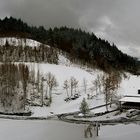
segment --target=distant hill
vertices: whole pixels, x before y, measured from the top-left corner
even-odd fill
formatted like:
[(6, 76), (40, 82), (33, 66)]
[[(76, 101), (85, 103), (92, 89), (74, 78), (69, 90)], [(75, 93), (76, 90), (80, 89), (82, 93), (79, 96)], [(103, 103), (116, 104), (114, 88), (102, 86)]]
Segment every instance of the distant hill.
[(67, 54), (71, 59), (81, 61), (81, 63), (90, 65), (108, 72), (113, 69), (130, 72), (134, 74), (138, 74), (140, 70), (140, 61), (136, 58), (129, 56), (126, 54), (122, 52), (113, 44), (111, 44), (107, 41), (96, 37), (94, 33), (90, 33), (83, 31), (80, 29), (75, 29), (71, 28), (63, 27), (58, 28), (56, 27), (52, 29), (51, 28), (47, 30), (42, 26), (38, 27), (33, 26), (29, 26), (26, 22), (25, 24), (21, 19), (16, 19), (12, 17), (8, 18), (4, 18), (6, 19), (0, 20), (0, 36), (3, 37), (16, 37), (29, 38), (51, 46), (60, 50), (61, 50)]

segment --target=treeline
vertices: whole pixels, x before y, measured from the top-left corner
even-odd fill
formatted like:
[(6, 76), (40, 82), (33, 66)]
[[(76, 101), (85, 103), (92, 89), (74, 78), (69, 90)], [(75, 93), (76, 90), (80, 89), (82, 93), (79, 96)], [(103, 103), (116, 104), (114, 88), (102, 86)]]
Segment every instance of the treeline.
[(51, 28), (47, 30), (42, 26), (38, 27), (32, 27), (23, 22), (22, 20), (13, 18), (14, 17), (9, 17), (11, 18), (6, 18), (2, 20), (0, 20), (0, 32), (1, 36), (12, 35), (24, 37), (33, 39), (60, 49), (68, 53), (73, 57), (74, 57), (79, 60), (82, 60), (82, 62), (89, 63), (107, 72), (113, 68), (114, 69), (123, 70), (128, 71), (135, 74), (139, 72), (140, 66), (140, 62), (135, 58), (121, 52), (114, 44), (110, 44), (109, 42), (102, 39), (96, 37), (93, 33), (89, 33), (81, 30), (82, 29), (75, 29), (71, 28), (63, 27), (58, 28), (56, 27), (52, 29)]
[(0, 47), (0, 62), (45, 62), (57, 64), (58, 62), (58, 54), (56, 50), (55, 48), (54, 50), (54, 48), (43, 45), (41, 45), (37, 47), (33, 47), (25, 46), (26, 47), (20, 46), (10, 46), (8, 42), (7, 40), (5, 45)]

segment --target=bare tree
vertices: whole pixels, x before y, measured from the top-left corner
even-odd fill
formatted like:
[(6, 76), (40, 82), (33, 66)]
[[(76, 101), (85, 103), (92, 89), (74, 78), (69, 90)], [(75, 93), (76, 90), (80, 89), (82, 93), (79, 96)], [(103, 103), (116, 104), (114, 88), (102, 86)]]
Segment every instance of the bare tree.
[(110, 81), (111, 89), (110, 103), (111, 102), (113, 102), (115, 100), (118, 88), (119, 88), (122, 78), (121, 73), (117, 71), (113, 71), (109, 74), (110, 76), (109, 75), (110, 79), (111, 83)]
[(79, 92), (77, 92), (78, 86), (78, 79), (77, 81), (74, 77), (74, 92), (77, 93)]
[(73, 96), (73, 90), (75, 90), (75, 94), (78, 87), (78, 81), (73, 77), (71, 77), (70, 80), (70, 84), (71, 96)]
[(84, 93), (87, 94), (87, 81), (84, 77), (83, 81)]
[(36, 82), (38, 93), (40, 92), (40, 71), (38, 67), (37, 75)]
[(32, 66), (31, 69), (29, 76), (29, 82), (31, 83), (32, 87), (32, 93), (34, 96), (35, 90), (34, 92), (35, 82), (35, 70)]
[(24, 93), (24, 107), (25, 109), (26, 102), (26, 98), (27, 94), (26, 91), (29, 78), (29, 70), (27, 66), (23, 64), (19, 64), (20, 74), (22, 85)]
[(90, 94), (87, 94), (88, 98), (88, 99), (92, 99), (94, 97), (95, 87), (93, 86), (91, 87), (90, 88)]
[(95, 88), (96, 94), (97, 96), (98, 92), (98, 82), (96, 78), (93, 82), (92, 80), (93, 88), (94, 90)]
[(109, 76), (107, 74), (103, 76), (103, 92), (105, 95), (106, 111), (107, 110), (108, 112), (108, 104), (110, 100), (110, 90), (111, 88)]
[(101, 94), (102, 81), (102, 75), (97, 75), (97, 84), (99, 93)]
[(44, 77), (42, 77), (41, 80), (41, 86), (40, 84), (41, 88), (40, 86), (41, 96), (41, 106), (43, 106), (44, 102), (44, 82), (43, 81)]
[(66, 81), (65, 79), (63, 89), (67, 90), (66, 91), (67, 97), (69, 97), (69, 95), (68, 90), (70, 86), (69, 87), (69, 83), (67, 79)]
[(110, 72), (112, 73), (106, 74), (103, 76), (103, 81), (102, 79), (103, 83), (103, 91), (105, 95), (106, 108), (108, 112), (108, 105), (106, 104), (110, 103), (110, 107), (114, 97), (116, 96), (117, 90), (121, 81), (121, 77), (120, 73), (114, 72)]
[(49, 97), (51, 103), (52, 101), (52, 91), (55, 87), (59, 86), (58, 85), (57, 81), (54, 75), (50, 72), (48, 74), (47, 72), (46, 79), (49, 90)]
[(71, 77), (70, 80), (70, 84), (71, 96), (73, 96), (74, 83), (75, 78), (73, 77)]
[(29, 74), (29, 70), (27, 66), (23, 64), (18, 64), (18, 65), (10, 63), (5, 63), (0, 65), (0, 100), (0, 107), (1, 111), (9, 113), (23, 112), (25, 110), (26, 100), (27, 90)]
[(102, 82), (101, 84), (102, 79), (101, 75), (97, 75), (96, 79), (93, 81), (92, 80), (93, 88), (96, 92), (96, 96), (97, 95), (102, 92), (101, 91)]

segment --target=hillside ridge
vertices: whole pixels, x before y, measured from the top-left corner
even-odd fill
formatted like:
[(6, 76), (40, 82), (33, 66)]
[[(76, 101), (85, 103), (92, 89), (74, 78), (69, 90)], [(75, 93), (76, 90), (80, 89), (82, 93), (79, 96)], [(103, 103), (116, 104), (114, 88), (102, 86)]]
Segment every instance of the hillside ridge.
[(87, 63), (94, 67), (101, 69), (107, 72), (108, 72), (113, 69), (130, 72), (134, 74), (138, 74), (139, 73), (140, 65), (140, 61), (136, 58), (129, 56), (118, 49), (115, 44), (111, 44), (107, 41), (100, 38), (97, 38), (94, 33), (85, 32), (80, 29), (69, 28), (67, 27), (62, 27), (58, 28), (56, 27), (52, 29), (51, 28), (47, 30), (42, 26), (39, 27), (31, 26), (24, 22), (20, 19), (16, 19), (12, 17), (8, 18), (4, 18), (6, 19), (0, 20), (0, 36), (4, 37), (5, 36), (11, 36), (27, 38), (38, 41), (44, 44), (46, 44), (63, 51), (67, 53), (72, 59), (75, 58), (79, 61), (82, 61), (83, 64), (87, 64)]

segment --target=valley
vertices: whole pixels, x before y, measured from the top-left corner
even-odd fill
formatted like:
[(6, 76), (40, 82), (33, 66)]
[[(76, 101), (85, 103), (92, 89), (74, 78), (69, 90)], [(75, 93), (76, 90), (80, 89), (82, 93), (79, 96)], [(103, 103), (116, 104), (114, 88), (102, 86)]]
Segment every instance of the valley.
[[(130, 112), (130, 108), (126, 109), (120, 108), (120, 99), (126, 96), (139, 96), (138, 94), (140, 79), (139, 70), (140, 62), (136, 59), (118, 50), (114, 44), (110, 44), (106, 41), (96, 38), (93, 34), (89, 34), (79, 30), (69, 29), (64, 27), (59, 29), (49, 30), (44, 31), (47, 35), (47, 42), (44, 37), (36, 39), (38, 34), (31, 34), (30, 37), (6, 37), (2, 36), (0, 39), (0, 119), (1, 125), (4, 129), (0, 131), (2, 139), (10, 140), (19, 139), (23, 140), (26, 139), (45, 140), (46, 136), (50, 140), (56, 140), (58, 136), (61, 140), (70, 139), (84, 140), (86, 138), (92, 139), (92, 138), (104, 140), (106, 139), (114, 140), (118, 137), (127, 140), (130, 135), (127, 131), (132, 132), (131, 136), (139, 137), (138, 128), (139, 130), (140, 114), (130, 116), (126, 115)], [(71, 39), (68, 37), (65, 41), (65, 33), (68, 32), (78, 34)], [(34, 29), (37, 31), (41, 28), (33, 28), (29, 27), (31, 31)], [(2, 131), (5, 130), (10, 135), (7, 135)], [(116, 135), (115, 130), (118, 130), (119, 135)], [(97, 129), (99, 132), (99, 137), (97, 137)], [(98, 127), (97, 124), (100, 126), (100, 131)], [(42, 33), (43, 28), (39, 33)], [(61, 34), (60, 38), (57, 37)], [(11, 124), (11, 127), (7, 127)], [(65, 135), (66, 132), (69, 135)]]

